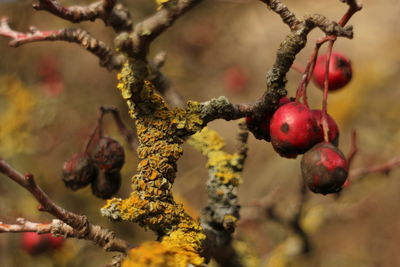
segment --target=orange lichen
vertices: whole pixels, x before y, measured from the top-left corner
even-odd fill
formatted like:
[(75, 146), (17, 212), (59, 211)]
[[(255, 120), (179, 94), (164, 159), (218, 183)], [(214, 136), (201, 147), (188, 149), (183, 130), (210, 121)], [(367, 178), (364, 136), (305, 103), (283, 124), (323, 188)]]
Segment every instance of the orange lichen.
[(199, 115), (199, 104), (195, 102), (189, 103), (187, 109), (179, 109), (169, 110), (162, 97), (156, 94), (152, 84), (144, 79), (143, 61), (128, 61), (118, 75), (119, 82), (117, 87), (121, 92), (123, 98), (127, 102), (130, 114), (135, 119), (139, 145), (137, 151), (139, 162), (136, 175), (132, 176), (132, 192), (127, 199), (110, 199), (102, 209), (102, 214), (115, 220), (126, 220), (135, 222), (156, 232), (162, 239), (161, 243), (154, 242), (146, 243), (138, 248), (131, 251), (123, 266), (185, 266), (189, 263), (196, 265), (202, 264), (203, 259), (199, 256), (205, 236), (199, 223), (191, 218), (184, 210), (182, 206), (174, 201), (171, 189), (176, 176), (176, 163), (183, 152), (181, 145), (183, 141), (179, 136), (183, 133), (189, 134), (200, 130), (204, 125)]
[(174, 246), (170, 246), (167, 244), (153, 241), (151, 242), (145, 242), (139, 247), (131, 250), (128, 255), (125, 261), (123, 262), (122, 267), (141, 267), (145, 266), (154, 267), (187, 267), (189, 263), (196, 265), (200, 265), (203, 263), (203, 259), (198, 256), (196, 252), (183, 250)]

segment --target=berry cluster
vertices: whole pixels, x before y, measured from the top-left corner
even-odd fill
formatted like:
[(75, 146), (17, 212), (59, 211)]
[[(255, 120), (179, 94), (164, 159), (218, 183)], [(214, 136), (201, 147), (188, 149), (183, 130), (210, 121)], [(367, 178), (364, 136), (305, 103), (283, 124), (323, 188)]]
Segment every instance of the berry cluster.
[(71, 158), (64, 163), (63, 168), (62, 179), (67, 187), (75, 191), (88, 185), (91, 184), (91, 188), (94, 195), (100, 198), (106, 199), (110, 198), (118, 192), (121, 184), (121, 176), (120, 171), (124, 163), (125, 155), (123, 147), (114, 139), (110, 137), (101, 137), (96, 143), (92, 155), (86, 151), (77, 153), (71, 156)]
[[(291, 102), (286, 96), (279, 101), (278, 109), (272, 114), (268, 113), (261, 116), (262, 120), (258, 121), (250, 117), (246, 118), (247, 125), (257, 138), (270, 141), (274, 149), (280, 156), (288, 158), (296, 158), (299, 154), (304, 154), (301, 163), (302, 177), (312, 192), (324, 194), (334, 193), (340, 191), (347, 178), (348, 172), (348, 166), (346, 158), (341, 151), (337, 148), (339, 141), (339, 129), (334, 119), (323, 110), (311, 110), (306, 102), (303, 104), (297, 99)], [(325, 78), (327, 78), (328, 90), (332, 91), (340, 89), (350, 81), (352, 75), (350, 61), (345, 57), (338, 53), (332, 53), (327, 76), (326, 73), (328, 55), (323, 55), (317, 58), (315, 68), (313, 74), (314, 80), (317, 86), (324, 88), (324, 84)]]

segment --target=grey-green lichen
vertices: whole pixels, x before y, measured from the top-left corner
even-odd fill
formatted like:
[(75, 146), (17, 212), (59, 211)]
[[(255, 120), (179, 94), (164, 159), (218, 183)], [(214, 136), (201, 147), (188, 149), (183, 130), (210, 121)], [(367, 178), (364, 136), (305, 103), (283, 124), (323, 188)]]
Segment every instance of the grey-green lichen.
[(225, 144), (221, 136), (217, 132), (205, 127), (202, 131), (192, 136), (188, 141), (189, 143), (207, 157), (207, 166), (209, 170), (209, 178), (207, 183), (208, 191), (208, 202), (203, 215), (203, 222), (210, 229), (217, 225), (225, 230), (220, 234), (226, 237), (224, 242), (230, 240), (229, 234), (234, 230), (236, 222), (239, 218), (239, 208), (237, 196), (237, 187), (242, 182), (241, 175), (242, 165), (241, 154), (235, 153), (231, 154), (223, 151)]

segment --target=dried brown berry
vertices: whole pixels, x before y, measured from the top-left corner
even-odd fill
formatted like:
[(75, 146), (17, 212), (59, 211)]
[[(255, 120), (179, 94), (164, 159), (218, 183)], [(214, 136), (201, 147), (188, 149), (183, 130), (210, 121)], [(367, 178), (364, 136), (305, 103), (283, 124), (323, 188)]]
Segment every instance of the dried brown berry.
[(97, 175), (98, 170), (88, 153), (83, 152), (73, 154), (71, 158), (65, 162), (63, 166), (62, 179), (65, 185), (69, 188), (75, 191), (79, 189), (88, 185)]
[(108, 199), (115, 195), (118, 192), (121, 185), (121, 175), (120, 171), (106, 172), (108, 171), (100, 170), (98, 176), (92, 182), (91, 189), (92, 187), (92, 192), (96, 197), (104, 199)]
[(94, 150), (94, 160), (99, 169), (104, 171), (111, 172), (119, 171), (122, 167), (124, 163), (125, 157), (124, 149), (119, 143), (119, 142), (112, 138), (108, 137), (102, 137), (98, 142)]
[(333, 193), (340, 191), (348, 175), (348, 164), (346, 158), (340, 150), (331, 143), (319, 143), (304, 154), (301, 163), (301, 169), (303, 178), (310, 190), (316, 193), (326, 194)]

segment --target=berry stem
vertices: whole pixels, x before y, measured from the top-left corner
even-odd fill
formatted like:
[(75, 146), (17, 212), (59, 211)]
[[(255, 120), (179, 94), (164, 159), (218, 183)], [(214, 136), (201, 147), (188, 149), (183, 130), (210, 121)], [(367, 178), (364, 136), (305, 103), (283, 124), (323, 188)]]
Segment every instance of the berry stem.
[(325, 69), (324, 89), (322, 107), (322, 126), (324, 134), (324, 138), (325, 142), (329, 142), (329, 140), (328, 131), (329, 131), (327, 119), (327, 108), (328, 102), (327, 104), (328, 99), (329, 83), (329, 69), (332, 51), (333, 46), (335, 40), (334, 39), (329, 42), (327, 55), (327, 59)]
[(85, 146), (84, 152), (88, 152), (92, 143), (96, 136), (96, 133), (98, 133), (98, 138), (100, 138), (103, 136), (102, 123), (103, 118), (105, 113), (101, 106), (100, 107), (96, 124), (88, 138), (88, 139)]
[(348, 154), (347, 159), (349, 167), (349, 169), (358, 151), (357, 140), (357, 132), (354, 130), (353, 129), (351, 136), (351, 143), (350, 150)]
[[(333, 44), (336, 40), (336, 36), (325, 36), (317, 41), (313, 52), (305, 68), (302, 72), (303, 74), (302, 79), (298, 88), (296, 92), (296, 102), (300, 102), (300, 99), (302, 96), (304, 105), (309, 107), (308, 103), (307, 94), (307, 87), (311, 79), (314, 69), (318, 54), (320, 48), (325, 42), (330, 41), (330, 46), (331, 46), (330, 50), (332, 50)], [(362, 9), (362, 5), (361, 5), (355, 0), (347, 0), (346, 2), (350, 7), (340, 20), (338, 24), (344, 27), (353, 15), (358, 11)], [(297, 65), (293, 63), (292, 68), (297, 71), (301, 73), (301, 68)], [(327, 63), (329, 65), (329, 59)]]
[(311, 79), (315, 64), (318, 54), (320, 48), (322, 44), (322, 43), (317, 42), (315, 46), (314, 50), (307, 64), (305, 70), (304, 68), (302, 79), (298, 88), (296, 92), (296, 102), (299, 102), (300, 98), (303, 97), (303, 102), (305, 106), (309, 107), (308, 103), (307, 92), (307, 87)]
[(96, 124), (88, 138), (85, 148), (84, 152), (88, 152), (92, 143), (96, 136), (96, 133), (98, 133), (98, 138), (103, 138), (103, 119), (105, 114), (111, 113), (119, 132), (126, 141), (132, 151), (135, 151), (137, 147), (137, 140), (133, 135), (132, 131), (128, 130), (121, 118), (119, 112), (117, 108), (110, 106), (101, 106), (99, 109), (98, 116)]

